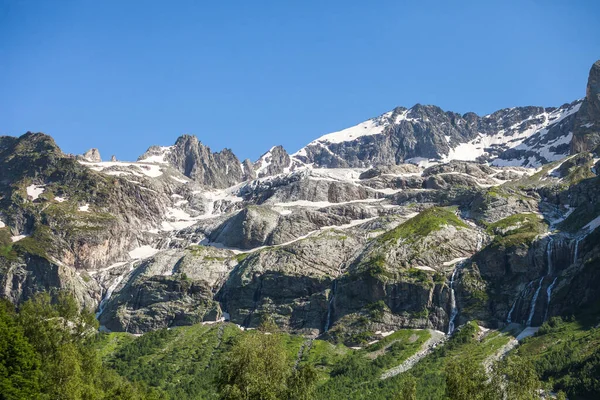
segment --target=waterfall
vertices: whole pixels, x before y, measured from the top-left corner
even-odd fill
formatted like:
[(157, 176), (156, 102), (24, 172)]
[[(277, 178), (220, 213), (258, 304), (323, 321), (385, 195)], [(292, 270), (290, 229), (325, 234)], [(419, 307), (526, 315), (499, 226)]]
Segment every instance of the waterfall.
[(554, 241), (552, 237), (549, 237), (549, 239), (546, 251), (547, 257), (547, 275), (551, 275), (553, 272), (552, 252), (553, 248), (553, 241)]
[(329, 300), (327, 316), (326, 321), (324, 328), (324, 332), (328, 332), (328, 331), (330, 327), (332, 311), (334, 306), (334, 300), (337, 282), (335, 279), (332, 284), (331, 295), (330, 299)]
[(507, 320), (505, 321), (509, 324), (512, 323), (512, 316), (517, 304), (519, 300), (523, 299), (528, 291), (532, 286), (535, 281), (530, 281), (526, 286), (520, 293), (518, 297), (515, 300), (507, 316)]
[(458, 313), (458, 310), (456, 304), (456, 300), (454, 286), (455, 277), (459, 267), (457, 266), (454, 270), (451, 276), (450, 285), (450, 300), (451, 310), (447, 334), (449, 335), (452, 334), (455, 328), (455, 319)]
[(530, 327), (535, 313), (536, 304), (539, 294), (540, 290), (541, 290), (544, 277), (542, 277), (539, 282), (538, 288), (537, 289), (532, 299), (530, 307), (530, 311), (528, 319), (526, 325), (528, 327)]
[(514, 302), (507, 316), (506, 323), (508, 324), (512, 323), (512, 315), (516, 306), (516, 305), (521, 297), (520, 295)]
[(555, 277), (552, 283), (548, 286), (547, 291), (547, 304), (544, 320), (545, 321), (547, 320), (548, 314), (551, 298), (552, 291), (556, 283), (558, 277)]
[(99, 305), (98, 310), (96, 314), (96, 319), (98, 319), (104, 310), (104, 308), (106, 304), (111, 297), (113, 292), (123, 279), (126, 273), (130, 272), (128, 270), (125, 274), (119, 275), (113, 284), (109, 286), (105, 295), (102, 299)]
[(583, 237), (579, 238), (575, 241), (574, 255), (573, 259), (573, 263), (574, 265), (577, 261), (578, 257), (579, 244)]
[(477, 238), (476, 251), (480, 251), (483, 245), (483, 241), (484, 239), (483, 235), (479, 235), (478, 233)]

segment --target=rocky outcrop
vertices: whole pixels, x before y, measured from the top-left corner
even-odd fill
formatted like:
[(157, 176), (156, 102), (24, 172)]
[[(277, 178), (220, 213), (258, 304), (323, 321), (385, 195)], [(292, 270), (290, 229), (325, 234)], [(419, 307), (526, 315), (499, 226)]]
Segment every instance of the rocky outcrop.
[(264, 315), (269, 315), (283, 328), (290, 331), (315, 336), (323, 330), (328, 310), (327, 292), (331, 286), (331, 282), (340, 272), (341, 266), (350, 259), (360, 245), (360, 241), (351, 235), (333, 231), (325, 231), (319, 235), (277, 248), (268, 248), (250, 255), (237, 266), (219, 293), (218, 298), (223, 304), (224, 309), (230, 314), (233, 321), (245, 326), (257, 327)]
[(196, 246), (185, 251), (173, 250), (162, 252), (143, 262), (130, 273), (128, 265), (124, 272), (127, 276), (117, 294), (110, 298), (99, 317), (100, 322), (109, 330), (125, 331), (133, 333), (141, 333), (157, 329), (175, 326), (188, 325), (204, 321), (215, 321), (223, 316), (219, 305), (213, 299), (215, 288), (220, 285), (235, 264), (231, 252)]
[(256, 172), (254, 169), (254, 165), (249, 159), (245, 159), (242, 163), (241, 165), (244, 176), (243, 178), (245, 182), (246, 181), (257, 179), (256, 178)]
[(91, 148), (82, 155), (77, 157), (79, 160), (95, 163), (103, 162), (102, 161), (99, 150), (95, 148)]
[[(455, 159), (489, 161), (498, 159), (497, 165), (539, 165), (562, 158), (567, 154), (574, 117), (580, 104), (576, 102), (557, 108), (529, 107), (506, 108), (482, 117), (473, 113), (459, 114), (445, 111), (435, 106), (416, 105), (409, 109), (401, 107), (348, 129), (323, 136), (293, 155), (293, 165), (312, 164), (318, 167), (369, 167), (373, 165), (389, 165), (412, 161), (417, 162), (424, 159), (450, 160)], [(485, 142), (492, 143), (484, 147)]]
[(538, 326), (551, 315), (574, 313), (598, 301), (598, 237), (600, 190), (597, 155), (588, 151), (546, 166), (566, 153), (572, 130), (581, 144), (574, 125), (582, 118), (595, 118), (595, 80), (591, 78), (586, 99), (556, 108), (526, 107), (507, 109), (482, 117), (471, 113), (460, 115), (429, 106), (402, 107), (354, 127), (316, 140), (291, 157), (281, 146), (274, 147), (255, 163), (241, 162), (228, 150), (214, 153), (192, 136), (181, 136), (174, 146), (153, 146), (136, 162), (102, 163), (64, 155), (48, 135), (29, 133), (19, 138), (0, 137), (0, 295), (18, 303), (41, 291), (70, 290), (82, 306), (96, 308), (101, 323), (106, 329), (139, 333), (155, 329), (230, 318), (234, 323), (255, 328), (266, 314), (286, 331), (355, 343), (368, 331), (422, 328), (445, 330), (473, 319), (488, 327), (501, 327), (510, 322)]
[(575, 119), (573, 130), (573, 139), (571, 143), (571, 153), (588, 152), (595, 150), (600, 144), (600, 60), (595, 62), (590, 71), (587, 86), (585, 98)]
[(289, 169), (291, 161), (289, 155), (281, 145), (273, 147), (266, 153), (261, 156), (254, 164), (254, 169), (257, 178), (276, 175), (284, 172)]
[(245, 176), (240, 162), (231, 150), (227, 149), (213, 153), (210, 148), (202, 144), (197, 137), (189, 135), (183, 135), (177, 139), (175, 144), (168, 153), (165, 154), (165, 160), (183, 174), (201, 184), (209, 187), (218, 188), (224, 188), (232, 186), (243, 181)]

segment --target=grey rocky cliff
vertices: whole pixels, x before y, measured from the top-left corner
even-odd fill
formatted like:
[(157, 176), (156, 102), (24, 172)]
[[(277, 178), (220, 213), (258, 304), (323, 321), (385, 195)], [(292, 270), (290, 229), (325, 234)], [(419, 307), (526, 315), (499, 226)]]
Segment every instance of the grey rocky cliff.
[(574, 123), (573, 132), (573, 139), (571, 143), (571, 154), (582, 152), (590, 152), (596, 149), (600, 144), (600, 60), (595, 62), (590, 71), (587, 86), (585, 98), (577, 115)]
[[(70, 290), (81, 305), (97, 309), (100, 323), (110, 330), (140, 333), (155, 329), (198, 323), (213, 323), (223, 317), (245, 327), (255, 327), (266, 314), (286, 331), (353, 343), (365, 332), (406, 328), (433, 328), (446, 331), (454, 309), (458, 325), (473, 319), (486, 327), (501, 328), (510, 322), (538, 326), (552, 315), (569, 315), (598, 301), (600, 186), (598, 155), (587, 151), (565, 158), (571, 131), (583, 112), (597, 118), (587, 99), (556, 108), (522, 107), (502, 110), (484, 117), (446, 112), (434, 106), (402, 107), (358, 127), (375, 135), (353, 130), (351, 140), (319, 139), (291, 157), (280, 147), (272, 148), (255, 166), (248, 160), (241, 163), (228, 149), (215, 154), (192, 136), (181, 137), (174, 146), (153, 146), (136, 162), (88, 162), (64, 155), (48, 135), (28, 133), (19, 138), (0, 137), (0, 295), (18, 304), (40, 291)], [(460, 161), (451, 158), (468, 150), (482, 155), (478, 160)], [(442, 158), (436, 162), (414, 158), (409, 165), (400, 163), (413, 157)], [(450, 281), (452, 276), (457, 307), (452, 307)]]
[(266, 153), (261, 156), (254, 164), (254, 169), (256, 172), (256, 177), (258, 178), (280, 174), (284, 172), (290, 165), (291, 161), (290, 157), (283, 147), (279, 145), (272, 148)]
[[(475, 159), (473, 151), (479, 152), (481, 161), (498, 159), (498, 165), (510, 164), (515, 166), (530, 163), (538, 165), (560, 158), (568, 154), (568, 142), (579, 103), (575, 102), (558, 108), (528, 107), (518, 107), (503, 109), (482, 117), (472, 113), (461, 114), (445, 111), (435, 106), (416, 105), (409, 109), (400, 107), (364, 123), (381, 128), (379, 133), (362, 136), (346, 133), (346, 138), (330, 140), (327, 135), (312, 142), (293, 156), (292, 165), (313, 164), (318, 167), (365, 167), (398, 164), (411, 160), (424, 159)], [(454, 154), (455, 149), (466, 143), (471, 143), (467, 150)], [(484, 137), (492, 138), (486, 148)], [(530, 137), (530, 142), (522, 144), (523, 140)], [(359, 125), (350, 129), (361, 129)], [(532, 156), (531, 160), (524, 156)]]
[(91, 148), (82, 155), (81, 156), (77, 156), (77, 158), (83, 161), (91, 162), (95, 163), (102, 162), (102, 161), (99, 150), (95, 148)]
[(245, 159), (242, 163), (242, 167), (244, 176), (244, 181), (252, 180), (256, 179), (256, 172), (254, 169), (254, 165), (249, 159)]
[(199, 141), (197, 137), (189, 135), (183, 135), (177, 139), (176, 143), (172, 148), (165, 156), (165, 160), (184, 175), (194, 180), (203, 185), (216, 188), (224, 188), (232, 186), (244, 180), (244, 174), (242, 170), (241, 163), (231, 150), (225, 149), (219, 152), (213, 152)]

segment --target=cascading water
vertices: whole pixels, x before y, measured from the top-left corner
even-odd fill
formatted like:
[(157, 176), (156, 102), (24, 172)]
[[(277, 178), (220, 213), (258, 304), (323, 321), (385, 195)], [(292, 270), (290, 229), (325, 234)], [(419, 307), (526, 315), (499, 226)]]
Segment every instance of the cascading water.
[(517, 304), (519, 299), (522, 297), (520, 295), (514, 302), (507, 316), (506, 323), (507, 321), (507, 325), (508, 324), (512, 323), (512, 315)]
[(578, 238), (575, 242), (574, 253), (573, 262), (571, 263), (575, 264), (576, 263), (578, 258), (579, 246), (580, 243), (584, 238), (586, 236)]
[[(526, 326), (530, 327), (535, 314), (536, 306), (538, 297), (543, 285), (544, 277), (553, 275), (553, 262), (552, 257), (554, 240), (550, 235), (546, 251), (547, 259), (547, 272), (546, 276), (542, 277), (539, 282), (538, 287), (532, 299), (530, 307), (530, 312), (526, 324)], [(549, 286), (547, 289), (547, 293), (549, 294), (548, 301), (548, 306), (549, 304), (552, 287)]]
[(535, 313), (536, 304), (539, 294), (540, 290), (541, 290), (544, 277), (542, 277), (539, 282), (538, 287), (532, 299), (530, 307), (530, 312), (525, 326), (530, 327)]
[(551, 237), (549, 237), (549, 240), (546, 251), (547, 257), (547, 275), (551, 275), (553, 272), (552, 252), (554, 239)]
[(332, 284), (331, 295), (330, 299), (329, 300), (327, 316), (326, 321), (324, 328), (324, 332), (328, 332), (328, 331), (330, 327), (332, 311), (333, 310), (335, 293), (336, 289), (337, 282), (335, 279)]
[(524, 298), (526, 294), (532, 286), (534, 282), (535, 281), (530, 281), (527, 285), (521, 292), (517, 298), (514, 302), (507, 316), (507, 320), (505, 321), (509, 324), (512, 323), (512, 316), (516, 307), (516, 306), (519, 301), (520, 300)]
[(548, 286), (547, 291), (547, 305), (545, 314), (544, 319), (544, 321), (546, 321), (548, 316), (549, 309), (551, 298), (552, 291), (556, 283), (558, 277), (555, 277), (552, 283)]
[(451, 311), (449, 321), (448, 330), (447, 334), (449, 335), (452, 334), (455, 328), (455, 319), (458, 313), (458, 310), (456, 304), (456, 300), (454, 286), (455, 277), (458, 270), (458, 265), (454, 270), (451, 276), (450, 285), (450, 299)]

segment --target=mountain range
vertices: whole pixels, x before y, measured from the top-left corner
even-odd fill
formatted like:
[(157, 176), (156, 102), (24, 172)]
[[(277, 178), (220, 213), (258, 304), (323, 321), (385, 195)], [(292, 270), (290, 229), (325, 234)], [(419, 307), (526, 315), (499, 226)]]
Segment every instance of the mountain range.
[(49, 135), (29, 132), (19, 137), (0, 136), (0, 295), (18, 305), (41, 291), (69, 290), (81, 306), (93, 309), (104, 330), (140, 334), (160, 328), (231, 321), (244, 329), (257, 327), (266, 315), (286, 332), (356, 345), (402, 328), (425, 328), (450, 333), (469, 320), (495, 330), (514, 324), (526, 329), (539, 326), (551, 316), (571, 314), (600, 301), (600, 177), (600, 60), (590, 70), (585, 97), (557, 107), (512, 107), (483, 116), (445, 111), (435, 106), (418, 104), (410, 108), (399, 107), (350, 128), (322, 136), (291, 155), (281, 146), (274, 146), (255, 161), (239, 160), (230, 149), (214, 152), (193, 135), (180, 136), (173, 146), (152, 146), (134, 162), (103, 161), (96, 148), (77, 156), (64, 154)]

